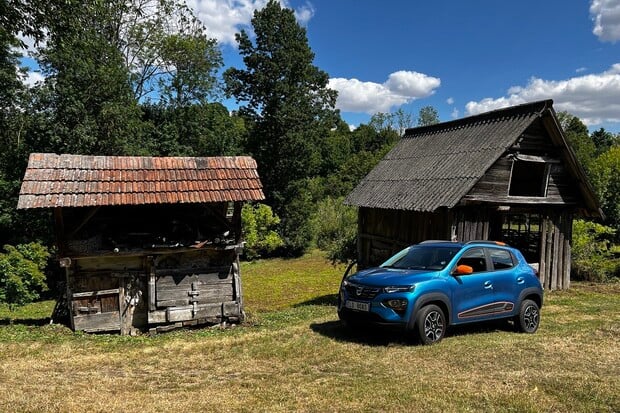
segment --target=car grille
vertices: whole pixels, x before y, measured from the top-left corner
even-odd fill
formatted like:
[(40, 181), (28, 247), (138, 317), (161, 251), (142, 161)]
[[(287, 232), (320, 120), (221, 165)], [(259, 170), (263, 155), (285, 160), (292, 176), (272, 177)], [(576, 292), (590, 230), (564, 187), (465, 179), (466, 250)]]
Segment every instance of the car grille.
[(371, 300), (375, 298), (381, 291), (381, 288), (375, 287), (371, 287), (360, 285), (350, 283), (346, 288), (347, 294), (351, 297), (360, 299)]

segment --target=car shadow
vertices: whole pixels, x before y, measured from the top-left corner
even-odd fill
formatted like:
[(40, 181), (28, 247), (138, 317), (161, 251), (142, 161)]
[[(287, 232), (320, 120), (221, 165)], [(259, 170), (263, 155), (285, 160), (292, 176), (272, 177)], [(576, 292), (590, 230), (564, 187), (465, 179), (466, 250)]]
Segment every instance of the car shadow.
[[(370, 326), (364, 326), (350, 327), (346, 326), (340, 321), (329, 321), (322, 323), (314, 323), (310, 324), (310, 329), (315, 332), (329, 338), (339, 341), (374, 346), (407, 345), (421, 345), (412, 332), (407, 332), (380, 327)], [(486, 322), (457, 326), (451, 326), (446, 333), (445, 339), (462, 336), (476, 334), (483, 334), (502, 331), (507, 332), (514, 332), (514, 326), (506, 320), (495, 320)]]

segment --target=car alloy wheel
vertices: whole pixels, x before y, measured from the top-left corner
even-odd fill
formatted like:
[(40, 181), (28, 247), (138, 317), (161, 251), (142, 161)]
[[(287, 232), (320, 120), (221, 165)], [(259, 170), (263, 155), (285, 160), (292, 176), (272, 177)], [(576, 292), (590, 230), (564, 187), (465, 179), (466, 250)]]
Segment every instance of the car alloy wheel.
[(444, 336), (446, 329), (446, 324), (443, 311), (437, 305), (429, 305), (422, 308), (419, 312), (417, 320), (418, 334), (422, 344), (431, 344), (440, 341)]
[(538, 305), (533, 301), (528, 299), (523, 301), (521, 305), (519, 314), (515, 319), (515, 323), (519, 331), (527, 333), (534, 333), (538, 328), (540, 321), (540, 311)]

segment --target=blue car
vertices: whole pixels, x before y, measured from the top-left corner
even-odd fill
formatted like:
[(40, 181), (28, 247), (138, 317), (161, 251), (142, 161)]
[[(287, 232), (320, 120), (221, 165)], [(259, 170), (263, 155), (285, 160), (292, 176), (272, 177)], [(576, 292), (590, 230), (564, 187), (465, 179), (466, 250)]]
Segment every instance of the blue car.
[(372, 324), (397, 327), (415, 334), (423, 344), (431, 344), (439, 341), (446, 335), (447, 326), (499, 319), (512, 319), (518, 332), (533, 333), (538, 329), (543, 298), (543, 290), (535, 272), (518, 250), (502, 243), (489, 241), (475, 241), (464, 243), (444, 241), (426, 241), (407, 248), (394, 255), (379, 267), (362, 270), (343, 279), (339, 290), (338, 309), (339, 318), (347, 325), (356, 326)]

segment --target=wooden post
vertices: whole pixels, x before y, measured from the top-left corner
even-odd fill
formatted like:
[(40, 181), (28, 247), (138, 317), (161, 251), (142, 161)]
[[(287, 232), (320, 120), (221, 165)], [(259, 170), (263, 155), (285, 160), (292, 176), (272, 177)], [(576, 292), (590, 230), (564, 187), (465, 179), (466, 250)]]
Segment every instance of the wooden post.
[(543, 287), (545, 287), (547, 266), (546, 265), (546, 253), (547, 247), (546, 243), (547, 233), (547, 220), (545, 216), (542, 215), (540, 225), (542, 226), (541, 230), (540, 241), (539, 239), (540, 245), (539, 270), (539, 278), (540, 282)]

